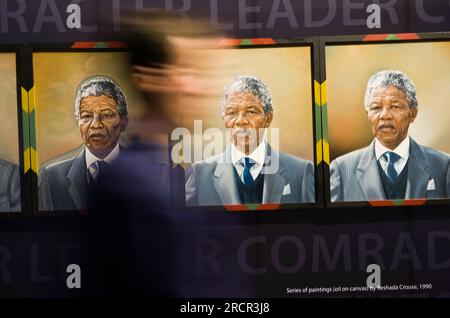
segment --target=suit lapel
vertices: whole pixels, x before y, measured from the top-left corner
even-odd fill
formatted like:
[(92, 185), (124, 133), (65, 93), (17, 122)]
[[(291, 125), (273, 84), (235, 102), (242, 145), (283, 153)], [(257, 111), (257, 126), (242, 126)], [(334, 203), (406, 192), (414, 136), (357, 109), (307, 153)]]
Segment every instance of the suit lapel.
[(228, 147), (226, 151), (218, 158), (216, 166), (214, 173), (214, 185), (217, 192), (222, 202), (222, 205), (241, 204), (241, 202), (236, 185), (236, 182), (234, 174), (234, 168), (231, 162), (231, 147)]
[(9, 199), (8, 191), (3, 191), (6, 193), (2, 193), (1, 189), (8, 189), (8, 182), (10, 181), (8, 175), (8, 167), (0, 158), (0, 211), (9, 211), (10, 208), (8, 203)]
[(375, 155), (375, 139), (368, 148), (367, 147), (360, 160), (357, 168), (356, 177), (367, 200), (384, 200), (385, 197), (381, 180), (378, 169), (377, 162)]
[(427, 185), (430, 178), (430, 175), (427, 170), (430, 164), (428, 159), (420, 145), (419, 145), (410, 137), (410, 154), (408, 162), (408, 172), (405, 199), (420, 198), (426, 198)]
[(87, 170), (85, 160), (85, 150), (83, 150), (78, 157), (74, 160), (72, 165), (69, 170), (67, 177), (69, 181), (69, 186), (68, 190), (78, 210), (86, 209), (86, 205), (88, 193)]
[[(214, 173), (215, 178), (214, 181), (214, 185), (219, 196), (223, 204), (241, 204), (241, 202), (236, 184), (234, 169), (233, 165), (231, 162), (231, 148), (228, 147), (223, 156), (219, 158)], [(265, 164), (269, 164), (269, 159), (274, 160), (278, 160), (279, 165), (276, 173), (264, 174), (263, 194), (262, 203), (280, 203), (286, 181), (282, 174), (285, 170), (285, 167), (279, 159), (279, 154), (271, 149), (270, 145), (267, 145), (267, 153), (272, 155), (266, 155)]]
[[(282, 174), (286, 170), (280, 159), (279, 153), (271, 149), (270, 145), (267, 144), (267, 152), (265, 160), (265, 165), (274, 164), (269, 162), (269, 159), (273, 160), (278, 161), (278, 168), (276, 172), (272, 173), (264, 174), (263, 196), (262, 201), (263, 204), (268, 203), (280, 203), (286, 181)], [(262, 170), (264, 172), (264, 166)]]

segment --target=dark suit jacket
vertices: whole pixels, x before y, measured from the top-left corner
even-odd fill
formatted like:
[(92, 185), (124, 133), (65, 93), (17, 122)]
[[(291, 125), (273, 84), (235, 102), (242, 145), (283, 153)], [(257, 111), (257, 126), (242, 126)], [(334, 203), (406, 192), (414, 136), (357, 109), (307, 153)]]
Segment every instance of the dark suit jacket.
[(39, 210), (83, 210), (87, 208), (89, 196), (89, 187), (87, 170), (85, 160), (85, 149), (77, 157), (54, 163), (42, 168), (39, 173)]
[[(186, 201), (188, 206), (207, 205), (230, 205), (241, 204), (235, 180), (234, 166), (231, 162), (231, 146), (225, 152), (214, 157), (194, 164), (187, 169), (186, 176)], [(315, 202), (315, 189), (314, 166), (311, 162), (286, 154), (272, 150), (269, 144), (266, 151), (272, 154), (272, 157), (279, 162), (278, 170), (274, 173), (264, 175), (264, 182), (262, 203), (292, 203)]]
[(235, 256), (235, 250), (224, 245), (220, 255), (214, 255), (214, 266), (228, 269), (216, 279), (212, 280), (208, 264), (204, 274), (199, 274), (203, 252), (209, 255), (209, 244), (204, 252), (202, 243), (206, 238), (230, 237), (230, 227), (237, 238), (247, 234), (247, 227), (242, 227), (239, 219), (230, 220), (227, 215), (214, 215), (214, 224), (227, 221), (228, 226), (222, 227), (210, 226), (207, 220), (208, 214), (194, 209), (187, 211), (182, 207), (174, 206), (170, 197), (173, 190), (173, 176), (166, 159), (167, 150), (156, 145), (144, 144), (136, 142), (122, 152), (98, 182), (92, 201), (92, 206), (86, 219), (90, 224), (87, 238), (89, 253), (87, 258), (85, 288), (91, 291), (91, 296), (130, 297), (256, 297), (256, 290), (252, 276), (240, 270), (229, 267), (229, 263)]
[(20, 174), (18, 166), (0, 159), (0, 212), (9, 212), (20, 211), (21, 206), (20, 185)]
[[(380, 176), (378, 171), (377, 162), (375, 155), (375, 139), (369, 146), (344, 155), (336, 159), (331, 163), (330, 168), (331, 201), (357, 201), (384, 200), (385, 196)], [(418, 144), (410, 137), (410, 153), (408, 161), (408, 172), (405, 199), (414, 199), (425, 198), (429, 199), (438, 198), (446, 198), (450, 197), (450, 157), (449, 155)]]

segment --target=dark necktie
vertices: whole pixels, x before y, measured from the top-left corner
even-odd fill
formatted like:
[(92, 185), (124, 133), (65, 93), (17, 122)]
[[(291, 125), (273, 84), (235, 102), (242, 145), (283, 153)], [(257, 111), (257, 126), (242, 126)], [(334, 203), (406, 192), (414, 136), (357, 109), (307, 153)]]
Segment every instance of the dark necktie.
[(247, 186), (249, 186), (253, 185), (254, 181), (252, 176), (250, 172), (251, 167), (256, 163), (248, 157), (245, 157), (243, 163), (241, 160), (241, 164), (244, 168), (243, 175), (244, 184)]
[(383, 155), (383, 156), (386, 160), (388, 162), (387, 171), (387, 175), (391, 182), (395, 182), (398, 176), (397, 172), (394, 166), (394, 165), (401, 157), (397, 154), (393, 152), (385, 152)]
[(105, 170), (107, 170), (109, 165), (108, 163), (102, 160), (95, 161), (92, 165), (95, 170), (95, 172), (92, 176), (93, 179), (96, 184), (102, 179), (105, 173)]

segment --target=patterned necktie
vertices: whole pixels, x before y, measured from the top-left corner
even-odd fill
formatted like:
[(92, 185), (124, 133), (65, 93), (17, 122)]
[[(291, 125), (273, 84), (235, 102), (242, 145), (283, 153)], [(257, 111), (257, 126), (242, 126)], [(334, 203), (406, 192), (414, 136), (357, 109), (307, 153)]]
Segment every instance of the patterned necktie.
[(244, 157), (244, 162), (241, 161), (241, 165), (244, 167), (243, 176), (244, 184), (247, 186), (251, 186), (254, 182), (253, 178), (250, 172), (251, 167), (256, 163), (248, 157)]
[(109, 165), (108, 163), (102, 160), (98, 160), (90, 165), (89, 170), (90, 173), (95, 183), (99, 183), (97, 182), (102, 178), (102, 174), (104, 175), (105, 170)]
[(387, 175), (391, 182), (395, 182), (398, 176), (397, 172), (394, 166), (394, 165), (401, 157), (397, 154), (393, 152), (385, 152), (383, 155), (383, 156), (386, 160), (388, 162), (387, 171)]

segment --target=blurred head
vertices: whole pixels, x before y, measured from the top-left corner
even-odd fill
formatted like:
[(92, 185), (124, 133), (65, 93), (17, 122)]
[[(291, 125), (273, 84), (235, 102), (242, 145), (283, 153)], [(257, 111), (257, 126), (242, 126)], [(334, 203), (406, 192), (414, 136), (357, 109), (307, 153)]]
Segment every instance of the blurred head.
[(124, 28), (127, 32), (128, 43), (131, 53), (132, 77), (138, 89), (144, 98), (148, 114), (153, 120), (158, 120), (165, 125), (174, 125), (180, 117), (187, 121), (201, 118), (204, 109), (199, 100), (212, 94), (220, 94), (220, 89), (212, 88), (212, 77), (218, 65), (204, 51), (218, 46), (219, 40), (218, 36), (210, 30), (210, 26), (206, 23), (189, 21), (168, 12), (154, 11), (140, 11), (137, 16), (132, 15), (129, 19), (125, 19)]
[(406, 74), (400, 71), (389, 70), (375, 73), (369, 80), (367, 85), (365, 97), (365, 106), (374, 136), (386, 147), (393, 150), (407, 137), (409, 126), (416, 118), (418, 111), (418, 105), (416, 97), (416, 90), (413, 82)]
[(121, 132), (125, 131), (128, 123), (128, 117), (127, 100), (122, 90), (114, 80), (105, 76), (94, 76), (86, 79), (81, 82), (77, 89), (75, 101), (75, 117), (77, 120), (83, 142), (90, 151), (99, 158), (103, 158), (107, 156), (118, 143)]
[(270, 92), (264, 83), (258, 77), (244, 76), (238, 76), (229, 84), (225, 87), (221, 103), (221, 112), (226, 128), (230, 128), (232, 141), (238, 149), (247, 154), (251, 153), (263, 140), (264, 129), (269, 127), (273, 117), (272, 100)]

